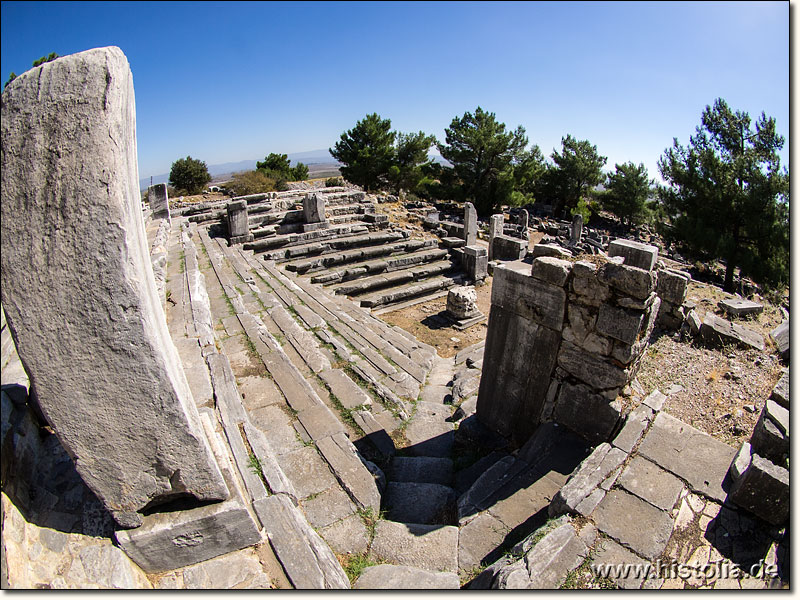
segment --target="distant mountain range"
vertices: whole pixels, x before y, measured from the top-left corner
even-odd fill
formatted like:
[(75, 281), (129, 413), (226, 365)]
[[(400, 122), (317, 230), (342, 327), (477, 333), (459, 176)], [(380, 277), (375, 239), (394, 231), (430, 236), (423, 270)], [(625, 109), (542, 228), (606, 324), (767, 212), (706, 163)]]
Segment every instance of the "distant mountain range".
[[(340, 164), (332, 157), (327, 149), (321, 149), (289, 154), (287, 155), (293, 165), (298, 162), (302, 162), (307, 165), (326, 164), (330, 164), (333, 170)], [(255, 170), (257, 161), (262, 159), (245, 160), (212, 165), (208, 165), (208, 170), (213, 179), (217, 179), (240, 171)], [(152, 184), (167, 183), (169, 179), (169, 173), (156, 175), (144, 177), (140, 179), (140, 189), (144, 190)]]

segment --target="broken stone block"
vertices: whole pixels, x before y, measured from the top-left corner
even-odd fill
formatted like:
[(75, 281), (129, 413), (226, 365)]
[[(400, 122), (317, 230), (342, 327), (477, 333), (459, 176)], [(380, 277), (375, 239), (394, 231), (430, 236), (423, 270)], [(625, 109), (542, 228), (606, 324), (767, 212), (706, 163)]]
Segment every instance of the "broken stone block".
[(533, 258), (544, 257), (567, 258), (572, 256), (572, 253), (567, 250), (562, 248), (559, 245), (540, 243), (533, 246)]
[(789, 360), (790, 334), (789, 320), (787, 319), (776, 328), (770, 332), (770, 336), (776, 345), (780, 356), (785, 360)]
[(752, 448), (749, 442), (744, 442), (734, 458), (730, 466), (729, 471), (732, 480), (736, 481), (749, 466), (752, 458)]
[(561, 287), (565, 284), (572, 267), (572, 263), (566, 260), (560, 259), (553, 257), (542, 256), (534, 259), (531, 271), (531, 276), (542, 281)]
[(503, 230), (504, 214), (495, 214), (490, 217), (488, 252), (488, 260), (490, 261), (494, 260), (493, 255), (493, 243), (496, 236), (503, 234)]
[(558, 365), (568, 373), (597, 390), (621, 389), (628, 381), (629, 372), (602, 358), (587, 352), (573, 344), (565, 341), (561, 346), (558, 356)]
[(625, 261), (625, 265), (639, 268), (648, 271), (652, 270), (658, 259), (658, 247), (623, 239), (618, 239), (611, 242), (608, 247), (608, 255), (611, 257), (619, 256), (623, 257)]
[(778, 382), (772, 391), (770, 399), (788, 410), (789, 408), (789, 370), (788, 369), (783, 369), (782, 374)]
[(164, 183), (152, 185), (148, 189), (148, 199), (153, 215), (153, 219), (165, 219), (170, 220), (170, 212), (169, 207), (167, 185)]
[(387, 564), (381, 564), (364, 569), (352, 589), (381, 589), (388, 590), (411, 589), (460, 589), (459, 576), (455, 573), (429, 571), (412, 567)]
[(614, 446), (624, 451), (629, 453), (640, 439), (642, 434), (652, 419), (654, 414), (653, 410), (644, 403), (628, 414), (624, 425), (613, 441)]
[(303, 199), (303, 213), (304, 219), (307, 224), (318, 223), (326, 221), (325, 210), (325, 201), (321, 194), (313, 192), (305, 195)]
[(778, 465), (782, 465), (789, 451), (790, 442), (789, 431), (789, 410), (771, 400), (767, 400), (753, 431), (750, 441), (753, 452), (765, 458)]
[(492, 304), (511, 311), (520, 316), (560, 332), (563, 323), (566, 294), (563, 288), (554, 286), (533, 278), (524, 272), (506, 267), (500, 267), (495, 270), (492, 292)]
[(700, 334), (703, 340), (708, 344), (712, 346), (717, 346), (727, 344), (735, 344), (741, 347), (748, 348), (754, 348), (763, 352), (765, 346), (763, 337), (758, 333), (740, 325), (734, 324), (713, 314), (714, 313), (708, 312), (705, 317), (700, 330)]
[(642, 325), (644, 321), (645, 313), (638, 311), (616, 308), (604, 303), (600, 308), (596, 325), (598, 333), (602, 334), (628, 344), (635, 344), (642, 329)]
[(612, 448), (609, 444), (604, 442), (596, 447), (592, 454), (583, 461), (577, 471), (572, 474), (567, 482), (552, 499), (547, 512), (551, 518), (566, 512), (588, 516), (605, 496), (604, 492), (598, 496), (591, 496), (599, 487), (602, 482), (625, 460), (627, 454), (617, 448)]
[(608, 262), (599, 268), (597, 274), (598, 280), (625, 294), (641, 300), (647, 299), (655, 289), (656, 279), (655, 273), (643, 269), (614, 262)]
[(731, 487), (728, 499), (738, 505), (771, 524), (779, 526), (783, 524), (788, 520), (790, 507), (789, 486), (789, 474), (788, 470), (776, 465), (756, 454), (751, 454), (751, 459), (748, 466), (742, 470), (741, 474)]
[(477, 241), (478, 226), (477, 221), (477, 212), (472, 203), (466, 201), (464, 208), (464, 238), (466, 246), (474, 246)]
[(760, 314), (764, 308), (762, 304), (741, 298), (736, 297), (734, 298), (726, 299), (719, 302), (718, 306), (730, 315), (738, 317), (750, 314)]
[(583, 385), (562, 384), (554, 415), (555, 421), (564, 425), (591, 443), (600, 443), (606, 441), (615, 429), (620, 416), (620, 405), (616, 400), (610, 401)]
[[(178, 352), (170, 336), (154, 278), (141, 210), (137, 168), (133, 80), (127, 60), (119, 48), (108, 46), (63, 57), (22, 74), (3, 92), (2, 145), (2, 276), (3, 304), (20, 358), (35, 384), (40, 406), (82, 478), (124, 528), (141, 525), (143, 508), (188, 495), (203, 501), (227, 499), (229, 493), (206, 440)], [(75, 257), (91, 257), (91, 264)]]
[(662, 300), (674, 305), (678, 306), (682, 305), (686, 297), (688, 286), (691, 276), (687, 273), (671, 269), (663, 269), (659, 271), (656, 293)]
[(693, 336), (699, 335), (702, 325), (702, 321), (696, 311), (692, 308), (687, 315), (685, 321), (688, 325), (690, 334)]
[(446, 309), (455, 319), (460, 320), (472, 318), (480, 315), (481, 313), (477, 305), (477, 294), (474, 287), (466, 286), (451, 288), (448, 292)]

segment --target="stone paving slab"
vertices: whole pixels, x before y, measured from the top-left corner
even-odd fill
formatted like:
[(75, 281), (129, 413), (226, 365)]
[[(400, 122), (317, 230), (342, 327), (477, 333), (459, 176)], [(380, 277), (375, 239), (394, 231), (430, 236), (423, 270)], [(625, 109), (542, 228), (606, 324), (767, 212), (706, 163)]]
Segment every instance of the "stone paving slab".
[(669, 472), (665, 471), (641, 456), (636, 456), (625, 469), (618, 481), (621, 487), (663, 510), (670, 510), (675, 504), (683, 488), (683, 482)]
[(460, 585), (458, 576), (454, 573), (434, 572), (411, 567), (384, 564), (366, 568), (362, 573), (352, 589), (382, 589), (386, 590), (401, 589), (459, 589)]
[(336, 485), (336, 481), (322, 458), (314, 447), (306, 446), (299, 450), (277, 456), (277, 460), (283, 471), (291, 482), (301, 500), (313, 494), (318, 494)]
[(613, 567), (620, 566), (633, 565), (627, 575), (623, 573), (609, 573), (608, 578), (622, 589), (640, 589), (645, 579), (644, 574), (634, 572), (638, 565), (643, 565), (640, 570), (650, 563), (637, 556), (610, 538), (602, 538), (598, 543), (592, 561), (593, 567), (602, 569), (605, 565)]
[(451, 453), (454, 437), (453, 425), (445, 421), (451, 414), (452, 410), (449, 406), (420, 401), (417, 405), (417, 412), (407, 427), (405, 433), (409, 443), (408, 450), (412, 455), (419, 456), (449, 457)]
[(459, 569), (463, 572), (467, 572), (482, 563), (485, 564), (492, 563), (502, 555), (501, 547), (508, 534), (511, 530), (499, 519), (488, 512), (479, 515), (459, 529)]
[(453, 477), (453, 462), (449, 458), (427, 457), (421, 456), (417, 457), (395, 456), (388, 471), (391, 480), (401, 482), (409, 482), (432, 483), (449, 486)]
[(605, 497), (591, 515), (600, 530), (645, 557), (654, 559), (662, 553), (673, 531), (673, 520), (668, 514), (641, 499), (622, 490), (612, 490)]
[(369, 546), (369, 531), (361, 518), (358, 514), (354, 514), (344, 519), (340, 520), (320, 529), (319, 533), (335, 553), (344, 554), (362, 553), (367, 551)]
[(376, 526), (370, 554), (373, 558), (399, 565), (415, 567), (433, 571), (444, 571), (456, 573), (458, 569), (458, 528), (453, 526), (407, 524), (390, 521), (380, 521)]
[(318, 494), (310, 496), (301, 501), (300, 505), (309, 523), (314, 527), (318, 529), (326, 527), (335, 522), (350, 516), (356, 512), (356, 507), (347, 495), (337, 484)]
[(728, 469), (736, 453), (735, 449), (661, 411), (657, 416), (651, 428), (644, 438), (639, 448), (639, 453), (650, 460), (688, 482), (692, 490), (705, 495), (719, 502), (725, 501), (727, 490), (723, 488), (723, 481), (728, 486), (726, 479)]

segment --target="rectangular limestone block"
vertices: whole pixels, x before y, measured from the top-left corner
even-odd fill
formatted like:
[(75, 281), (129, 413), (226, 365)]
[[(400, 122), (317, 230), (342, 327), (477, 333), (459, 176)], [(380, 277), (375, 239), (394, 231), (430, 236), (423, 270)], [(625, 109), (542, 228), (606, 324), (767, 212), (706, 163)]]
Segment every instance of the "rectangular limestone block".
[(789, 471), (756, 454), (752, 454), (750, 463), (733, 484), (729, 493), (728, 499), (768, 522), (774, 525), (781, 525), (788, 520), (790, 504), (789, 489)]
[(688, 286), (691, 276), (687, 273), (671, 269), (663, 269), (659, 271), (656, 293), (662, 300), (678, 306), (682, 304), (686, 298)]
[(655, 288), (656, 276), (654, 272), (625, 264), (619, 264), (615, 262), (608, 262), (598, 269), (597, 276), (598, 280), (625, 294), (641, 300), (647, 299)]
[(610, 243), (608, 249), (608, 255), (611, 257), (619, 256), (623, 257), (626, 265), (636, 267), (648, 271), (652, 270), (658, 259), (658, 248), (655, 246), (618, 238)]
[(306, 223), (316, 223), (326, 221), (325, 212), (325, 201), (323, 196), (317, 193), (312, 192), (305, 195), (303, 199), (303, 215)]
[(90, 50), (48, 62), (16, 78), (2, 94), (2, 301), (20, 358), (35, 384), (42, 412), (75, 462), (78, 473), (122, 526), (133, 527), (143, 522), (139, 510), (179, 497), (192, 496), (201, 501), (226, 499), (228, 491), (208, 446), (178, 353), (170, 336), (154, 278), (141, 210), (138, 181), (133, 80), (127, 60), (119, 47)]
[(242, 236), (247, 236), (249, 232), (248, 215), (247, 202), (242, 200), (229, 202), (227, 206), (227, 215), (229, 232), (230, 238), (238, 238)]
[(630, 345), (634, 344), (637, 340), (642, 329), (642, 325), (644, 321), (645, 313), (641, 311), (613, 307), (604, 303), (600, 308), (597, 321), (597, 331), (602, 334)]
[(466, 202), (464, 210), (464, 238), (466, 246), (472, 246), (476, 244), (478, 230), (477, 213), (472, 203)]
[(148, 189), (148, 200), (153, 214), (153, 218), (164, 218), (168, 220), (170, 219), (167, 185), (164, 183), (152, 185)]
[(492, 241), (492, 252), (493, 260), (498, 260), (513, 261), (521, 259), (525, 256), (529, 241), (504, 235), (498, 233)]
[(560, 331), (563, 324), (566, 294), (564, 289), (533, 278), (525, 272), (505, 267), (495, 268), (492, 295), (492, 306), (496, 305), (549, 328)]
[(621, 407), (617, 400), (610, 401), (598, 394), (593, 393), (591, 389), (583, 385), (577, 385), (563, 384), (555, 408), (555, 421), (564, 425), (591, 443), (595, 444), (604, 442), (609, 439), (616, 427), (620, 417)]

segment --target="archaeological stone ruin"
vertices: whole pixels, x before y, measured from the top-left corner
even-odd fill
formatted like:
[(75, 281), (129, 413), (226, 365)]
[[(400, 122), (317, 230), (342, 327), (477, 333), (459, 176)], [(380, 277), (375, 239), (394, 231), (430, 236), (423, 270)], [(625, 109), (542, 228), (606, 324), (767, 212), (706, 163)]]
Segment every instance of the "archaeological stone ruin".
[[(15, 78), (2, 94), (2, 553), (2, 588), (229, 589), (552, 589), (578, 587), (637, 589), (758, 589), (788, 587), (789, 457), (789, 316), (766, 337), (752, 327), (764, 305), (731, 295), (714, 306), (691, 297), (691, 267), (645, 235), (621, 237), (582, 220), (558, 221), (541, 205), (504, 211), (482, 220), (471, 203), (408, 201), (351, 186), (307, 185), (285, 191), (184, 202), (169, 197), (165, 184), (150, 186), (144, 201), (138, 187), (133, 75), (122, 51), (108, 46), (56, 59)], [(643, 383), (639, 378), (664, 336), (692, 352), (740, 353), (775, 366), (770, 393), (750, 401), (753, 425), (732, 445), (680, 418), (677, 390)], [(431, 344), (391, 321), (398, 314), (413, 315)]]

